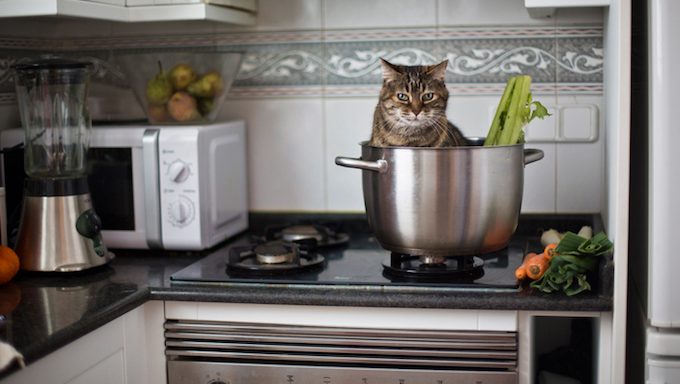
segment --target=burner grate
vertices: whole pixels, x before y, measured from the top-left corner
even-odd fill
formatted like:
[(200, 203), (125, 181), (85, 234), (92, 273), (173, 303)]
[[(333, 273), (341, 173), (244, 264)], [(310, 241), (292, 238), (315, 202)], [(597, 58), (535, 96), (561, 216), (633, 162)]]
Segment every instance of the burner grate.
[(264, 241), (274, 241), (278, 240), (290, 242), (297, 242), (312, 239), (316, 241), (316, 245), (320, 248), (333, 247), (341, 245), (345, 245), (349, 243), (349, 235), (333, 230), (330, 226), (317, 224), (282, 224), (278, 225), (271, 225), (266, 227)]
[(384, 271), (384, 275), (389, 278), (410, 281), (464, 281), (471, 282), (484, 276), (484, 262), (481, 258), (474, 256), (453, 256), (437, 258), (434, 259), (415, 255), (409, 255), (396, 253), (392, 253), (390, 257), (383, 262)]

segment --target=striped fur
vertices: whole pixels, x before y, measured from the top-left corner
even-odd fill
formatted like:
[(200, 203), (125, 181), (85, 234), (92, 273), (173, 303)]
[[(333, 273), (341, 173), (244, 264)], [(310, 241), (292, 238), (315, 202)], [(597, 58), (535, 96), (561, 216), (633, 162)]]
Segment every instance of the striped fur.
[(390, 146), (436, 147), (467, 145), (466, 140), (458, 128), (448, 121), (446, 114), (446, 110), (449, 94), (444, 81), (447, 60), (433, 66), (398, 66), (381, 59), (381, 63), (383, 71), (383, 84), (375, 111), (370, 145), (383, 147)]

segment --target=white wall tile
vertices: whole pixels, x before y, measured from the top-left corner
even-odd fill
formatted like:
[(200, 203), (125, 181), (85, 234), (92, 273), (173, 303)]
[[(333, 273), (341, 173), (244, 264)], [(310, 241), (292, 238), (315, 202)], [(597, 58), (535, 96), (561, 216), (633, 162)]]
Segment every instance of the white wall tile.
[(0, 23), (0, 35), (5, 36), (39, 38), (50, 38), (55, 36), (53, 32), (55, 27), (59, 20), (55, 18), (35, 17), (37, 18), (11, 18), (3, 19)]
[(108, 36), (111, 34), (113, 22), (99, 20), (85, 19), (60, 19), (55, 25), (52, 37), (57, 36), (66, 38), (75, 37), (95, 37)]
[(557, 212), (564, 213), (570, 213), (574, 212), (581, 213), (601, 212), (603, 208), (602, 204), (605, 187), (604, 174), (604, 139), (598, 142), (583, 144), (566, 143), (557, 145), (557, 177), (556, 192)]
[(0, 106), (0, 130), (19, 127), (21, 126), (21, 123), (18, 108), (16, 104), (2, 103)]
[(554, 17), (556, 24), (561, 26), (574, 25), (585, 25), (604, 24), (604, 11), (605, 7), (566, 7), (557, 9)]
[(455, 92), (451, 92), (449, 99), (447, 109), (447, 115), (450, 121), (456, 125), (467, 137), (485, 137), (490, 127), (500, 96), (486, 96), (456, 95)]
[(436, 0), (324, 0), (326, 28), (330, 29), (347, 28), (370, 28), (413, 27), (432, 26), (436, 25), (437, 17)]
[(256, 211), (319, 211), (325, 209), (325, 203), (322, 102), (320, 99), (277, 99), (235, 100), (227, 99), (220, 114), (221, 119), (241, 118), (246, 121), (247, 126), (250, 209)]
[(474, 1), (464, 0), (439, 0), (438, 5), (439, 25), (444, 26), (487, 26), (510, 25), (551, 25), (555, 22), (551, 19), (535, 19), (530, 17), (528, 12), (524, 6), (524, 0), (478, 0)]
[(325, 123), (326, 133), (326, 163), (328, 206), (329, 211), (365, 211), (361, 184), (362, 176), (362, 170), (342, 167), (335, 164), (334, 160), (336, 156), (359, 158), (361, 154), (361, 148), (357, 143), (369, 139), (371, 135), (373, 111), (377, 102), (377, 98), (335, 99), (326, 99)]
[(525, 149), (533, 148), (542, 150), (544, 153), (544, 158), (538, 161), (526, 165), (524, 171), (524, 184), (522, 206), (522, 213), (554, 213), (556, 208), (556, 154), (556, 144), (552, 143), (529, 143), (525, 145)]
[(111, 22), (111, 34), (114, 36), (133, 36), (137, 35), (144, 36), (151, 35), (159, 36), (189, 34), (208, 34), (214, 32), (216, 23), (211, 21), (193, 20), (187, 21), (155, 22), (126, 23), (118, 22)]
[(257, 19), (255, 25), (251, 26), (240, 26), (224, 24), (217, 24), (216, 31), (254, 30), (268, 31), (277, 30), (305, 30), (314, 29), (318, 30), (322, 29), (322, 0), (258, 0), (258, 6)]

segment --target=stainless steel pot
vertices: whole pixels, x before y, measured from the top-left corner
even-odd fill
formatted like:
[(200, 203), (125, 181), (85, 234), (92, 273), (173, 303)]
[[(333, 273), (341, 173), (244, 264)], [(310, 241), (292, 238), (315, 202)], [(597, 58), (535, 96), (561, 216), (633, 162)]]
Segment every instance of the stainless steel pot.
[(474, 145), (463, 147), (430, 148), (426, 147), (373, 147), (362, 141), (362, 155), (360, 159), (336, 157), (336, 164), (347, 167), (362, 169), (362, 177), (364, 200), (369, 223), (377, 239), (385, 249), (398, 253), (431, 256), (471, 255), (496, 251), (506, 246), (517, 226), (522, 200), (525, 165), (543, 159), (543, 151), (536, 149), (524, 149), (524, 145), (482, 147), (482, 139), (473, 139)]

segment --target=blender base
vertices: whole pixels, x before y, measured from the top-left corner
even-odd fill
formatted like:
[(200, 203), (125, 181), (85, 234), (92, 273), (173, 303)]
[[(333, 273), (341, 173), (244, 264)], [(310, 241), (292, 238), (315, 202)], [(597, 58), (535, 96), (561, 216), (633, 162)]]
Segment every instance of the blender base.
[(106, 264), (114, 258), (114, 254), (108, 251), (101, 243), (97, 229), (96, 238), (83, 236), (75, 226), (79, 219), (88, 212), (92, 212), (92, 205), (89, 192), (84, 194), (61, 196), (25, 196), (20, 227), (15, 249), (20, 258), (21, 268), (28, 271), (61, 272), (73, 272), (80, 271)]

